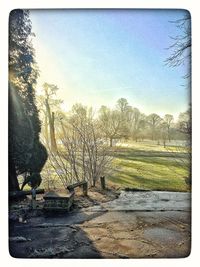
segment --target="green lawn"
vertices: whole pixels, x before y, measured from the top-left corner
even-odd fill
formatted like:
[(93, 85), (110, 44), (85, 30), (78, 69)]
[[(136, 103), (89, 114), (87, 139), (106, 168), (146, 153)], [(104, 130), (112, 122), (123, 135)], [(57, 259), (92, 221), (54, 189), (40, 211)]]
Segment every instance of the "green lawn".
[(189, 186), (185, 182), (184, 177), (187, 177), (189, 172), (188, 161), (188, 153), (185, 152), (183, 148), (173, 146), (164, 148), (164, 147), (155, 143), (151, 142), (128, 142), (130, 143), (118, 145), (114, 149), (114, 161), (113, 163), (116, 169), (108, 178), (112, 183), (119, 185), (119, 187), (123, 188), (127, 187), (132, 188), (158, 190), (181, 191), (189, 191)]

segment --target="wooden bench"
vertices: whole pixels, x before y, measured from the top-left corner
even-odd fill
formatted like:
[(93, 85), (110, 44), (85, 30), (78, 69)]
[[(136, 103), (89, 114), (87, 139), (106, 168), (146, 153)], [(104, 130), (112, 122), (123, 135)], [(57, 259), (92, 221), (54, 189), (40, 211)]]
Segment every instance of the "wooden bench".
[(70, 192), (74, 192), (74, 189), (77, 187), (82, 187), (83, 191), (83, 195), (86, 196), (87, 196), (88, 190), (88, 183), (85, 181), (81, 181), (83, 182), (78, 182), (74, 184), (68, 186), (67, 188), (69, 191)]
[(65, 210), (69, 211), (73, 203), (74, 197), (74, 192), (72, 191), (68, 193), (58, 193), (53, 191), (49, 191), (51, 192), (46, 193), (44, 197), (43, 197), (45, 201), (44, 204), (43, 209), (47, 211), (54, 211)]

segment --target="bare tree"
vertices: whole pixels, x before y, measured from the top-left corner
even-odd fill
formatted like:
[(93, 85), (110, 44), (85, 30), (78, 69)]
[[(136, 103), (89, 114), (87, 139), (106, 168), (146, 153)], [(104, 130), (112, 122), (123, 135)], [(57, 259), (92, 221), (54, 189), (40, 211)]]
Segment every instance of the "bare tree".
[(186, 112), (180, 113), (178, 120), (178, 128), (180, 132), (186, 135), (187, 139), (190, 139), (191, 131), (191, 111), (189, 108)]
[(92, 110), (85, 107), (79, 104), (75, 104), (70, 113), (64, 118), (60, 118), (60, 127), (57, 128), (57, 139), (58, 147), (57, 154), (49, 152), (50, 163), (57, 175), (60, 179), (65, 188), (70, 184), (81, 181), (88, 181), (90, 185), (96, 186), (96, 182), (101, 176), (108, 175), (112, 167), (112, 158), (110, 150), (101, 134), (100, 127), (97, 120), (95, 120)]
[(129, 105), (127, 99), (123, 98), (119, 98), (121, 99), (118, 99), (116, 106), (117, 110), (119, 110), (122, 114), (126, 114), (129, 109), (130, 106)]
[(55, 121), (54, 112), (51, 111), (51, 108), (49, 102), (50, 96), (52, 96), (58, 90), (57, 86), (50, 84), (45, 83), (43, 86), (45, 94), (45, 102), (46, 112), (49, 124), (50, 139), (51, 145), (51, 150), (54, 152), (58, 151), (57, 150), (56, 140), (55, 135), (55, 127), (54, 125)]
[(159, 126), (159, 132), (160, 138), (163, 144), (164, 148), (166, 148), (166, 142), (168, 138), (168, 126), (166, 121), (162, 120)]
[[(173, 67), (177, 67), (186, 63), (188, 64), (188, 71), (184, 77), (187, 82), (187, 89), (191, 90), (190, 89), (191, 83), (190, 75), (191, 77), (191, 49), (192, 45), (191, 34), (191, 18), (190, 13), (186, 10), (187, 14), (183, 18), (172, 22), (176, 25), (176, 27), (180, 30), (180, 34), (176, 36), (171, 37), (173, 41), (172, 45), (168, 48), (171, 52), (171, 55), (167, 58), (165, 62), (167, 66)], [(185, 178), (187, 184), (191, 182), (191, 150), (190, 146), (191, 126), (191, 106), (190, 109), (185, 113), (180, 114), (179, 118), (178, 127), (179, 131), (185, 135), (188, 141), (188, 143), (185, 149), (186, 149), (185, 155), (186, 160), (181, 159), (178, 163), (187, 170), (189, 170), (188, 177)], [(177, 152), (174, 152), (174, 156), (176, 157)]]
[(44, 143), (48, 146), (50, 142), (51, 147), (51, 151), (55, 151), (53, 152), (55, 153), (57, 149), (56, 138), (55, 126), (57, 114), (61, 112), (60, 105), (63, 101), (59, 99), (57, 99), (56, 95), (58, 88), (58, 87), (52, 84), (44, 83), (43, 86), (43, 94), (38, 96), (37, 99), (38, 105), (42, 113), (40, 113), (40, 117), (42, 121), (43, 131), (42, 131), (44, 138)]
[(169, 114), (166, 114), (164, 117), (164, 121), (166, 124), (166, 128), (168, 136), (169, 143), (171, 141), (171, 137), (170, 132), (172, 124), (174, 119), (173, 115)]
[(185, 63), (186, 59), (190, 62), (191, 58), (191, 18), (189, 12), (187, 12), (187, 13), (184, 17), (180, 19), (175, 21), (171, 21), (172, 24), (173, 22), (180, 31), (180, 34), (171, 38), (173, 41), (172, 45), (168, 48), (171, 52), (171, 54), (165, 61), (168, 66), (172, 67), (176, 67), (181, 65)]
[(103, 106), (100, 108), (99, 115), (99, 120), (100, 128), (103, 134), (106, 139), (109, 139), (110, 147), (114, 146), (113, 145), (113, 140), (120, 139), (121, 137), (122, 122), (122, 118), (119, 110), (112, 110), (105, 106)]
[(135, 108), (131, 108), (129, 112), (128, 113), (128, 124), (129, 128), (130, 136), (135, 139), (136, 143), (140, 135), (141, 131), (144, 130), (145, 126), (145, 115), (140, 112), (139, 109)]
[(154, 113), (150, 114), (147, 118), (147, 120), (151, 133), (151, 139), (154, 140), (155, 140), (156, 134), (156, 132), (161, 121), (162, 120), (159, 115), (158, 115)]

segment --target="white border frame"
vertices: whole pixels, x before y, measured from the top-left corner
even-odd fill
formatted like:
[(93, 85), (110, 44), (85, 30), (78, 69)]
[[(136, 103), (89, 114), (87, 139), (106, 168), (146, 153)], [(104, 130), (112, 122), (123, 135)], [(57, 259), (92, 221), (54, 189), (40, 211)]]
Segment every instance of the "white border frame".
[[(1, 181), (0, 206), (1, 219), (0, 236), (1, 240), (0, 257), (2, 266), (16, 266), (23, 267), (28, 265), (30, 267), (40, 264), (51, 267), (59, 263), (59, 267), (68, 265), (79, 266), (79, 264), (83, 264), (88, 267), (97, 267), (102, 264), (119, 266), (137, 264), (137, 266), (147, 266), (151, 265), (155, 267), (160, 265), (165, 266), (172, 264), (183, 267), (186, 266), (196, 266), (195, 263), (199, 261), (199, 235), (198, 214), (200, 209), (198, 204), (200, 200), (199, 193), (200, 186), (199, 185), (200, 177), (198, 177), (199, 137), (199, 122), (200, 90), (198, 85), (199, 77), (199, 71), (200, 53), (199, 28), (200, 22), (199, 5), (197, 0), (125, 0), (79, 0), (81, 1), (73, 0), (68, 1), (66, 0), (7, 0), (0, 2), (0, 15), (1, 37), (0, 60), (0, 105), (1, 109), (0, 116), (0, 155), (1, 173), (0, 177)], [(9, 12), (16, 8), (35, 8), (39, 9), (70, 8), (143, 8), (161, 8), (186, 9), (190, 11), (192, 18), (192, 111), (193, 131), (192, 135), (193, 141), (192, 179), (193, 183), (192, 188), (192, 249), (190, 257), (182, 259), (152, 259), (108, 260), (80, 260), (68, 259), (63, 260), (43, 259), (39, 260), (35, 259), (15, 259), (10, 256), (8, 250), (8, 221), (7, 217), (8, 213), (8, 196), (7, 192), (8, 184), (7, 180), (8, 174), (8, 110), (7, 100), (8, 94), (7, 87), (8, 81), (8, 22)]]

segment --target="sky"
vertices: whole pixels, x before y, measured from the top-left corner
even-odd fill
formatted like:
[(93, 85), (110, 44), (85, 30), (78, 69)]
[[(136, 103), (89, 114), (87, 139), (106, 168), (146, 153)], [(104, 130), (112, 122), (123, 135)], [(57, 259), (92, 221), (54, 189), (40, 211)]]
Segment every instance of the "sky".
[(165, 65), (164, 61), (171, 54), (167, 48), (173, 43), (171, 37), (180, 34), (179, 30), (174, 23), (169, 22), (182, 18), (186, 13), (182, 10), (129, 10), (32, 10), (30, 16), (32, 23), (32, 29), (36, 36), (33, 41), (36, 57), (40, 72), (37, 88), (39, 93), (44, 82), (59, 86), (58, 97), (64, 100), (64, 109), (69, 110), (74, 103), (81, 103), (98, 109), (102, 105), (114, 107), (118, 99), (122, 97), (127, 99), (130, 105), (147, 114), (156, 113), (162, 116), (169, 113), (177, 117), (180, 112), (186, 111), (189, 100), (188, 93), (183, 76), (187, 71), (187, 64), (177, 68), (171, 68)]

